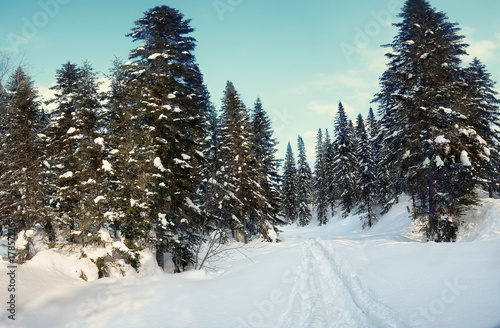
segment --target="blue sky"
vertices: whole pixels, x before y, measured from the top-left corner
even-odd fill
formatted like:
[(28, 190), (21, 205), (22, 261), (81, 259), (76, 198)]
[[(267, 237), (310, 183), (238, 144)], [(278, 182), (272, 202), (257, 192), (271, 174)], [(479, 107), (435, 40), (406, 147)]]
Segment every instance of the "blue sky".
[[(390, 42), (396, 33), (390, 22), (395, 22), (404, 0), (354, 0), (341, 2), (328, 0), (174, 0), (166, 1), (144, 0), (51, 0), (29, 1), (4, 1), (0, 23), (0, 50), (10, 49), (17, 61), (22, 61), (44, 96), (54, 80), (55, 71), (68, 60), (79, 63), (87, 59), (98, 72), (107, 73), (115, 56), (126, 59), (131, 49), (138, 46), (125, 36), (146, 10), (158, 5), (168, 5), (181, 11), (196, 30), (193, 35), (198, 41), (196, 56), (213, 101), (219, 107), (226, 80), (232, 80), (249, 108), (259, 95), (273, 122), (275, 133), (280, 142), (278, 157), (282, 158), (289, 140), (296, 150), (297, 135), (302, 135), (312, 159), (317, 128), (333, 129), (333, 122), (338, 102), (342, 101), (352, 119), (359, 113), (366, 114), (373, 96), (378, 90), (378, 79), (385, 69), (384, 49), (379, 46)], [(500, 0), (430, 0), (432, 5), (448, 14), (449, 20), (458, 22), (470, 46), (468, 52), (484, 61), (494, 80), (500, 80)]]

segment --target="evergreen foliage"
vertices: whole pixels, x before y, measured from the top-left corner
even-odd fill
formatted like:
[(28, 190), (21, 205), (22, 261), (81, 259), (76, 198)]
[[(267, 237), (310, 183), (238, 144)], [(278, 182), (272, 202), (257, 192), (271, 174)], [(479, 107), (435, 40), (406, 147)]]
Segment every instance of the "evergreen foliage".
[(339, 107), (335, 122), (335, 137), (334, 144), (335, 154), (333, 168), (334, 166), (334, 174), (333, 181), (335, 181), (335, 194), (339, 201), (344, 218), (354, 209), (356, 202), (356, 163), (355, 146), (352, 122), (349, 122), (342, 103), (339, 103)]
[(314, 175), (314, 189), (313, 196), (319, 225), (323, 225), (328, 222), (329, 186), (333, 183), (328, 176), (327, 163), (325, 156), (324, 150), (325, 141), (324, 143), (322, 131), (320, 128), (317, 133), (316, 148), (316, 157)]
[(377, 218), (374, 212), (374, 207), (376, 203), (375, 193), (376, 191), (376, 179), (374, 155), (373, 148), (366, 130), (364, 121), (361, 114), (359, 114), (357, 120), (356, 128), (357, 142), (357, 147), (356, 151), (357, 157), (357, 166), (358, 170), (357, 175), (358, 187), (357, 185), (358, 201), (358, 209), (361, 214), (362, 212), (363, 228), (371, 227), (376, 223)]
[(163, 267), (163, 252), (168, 251), (173, 254), (177, 272), (193, 263), (191, 244), (199, 237), (195, 231), (202, 219), (198, 209), (194, 206), (195, 192), (201, 182), (201, 175), (195, 169), (199, 163), (204, 138), (202, 126), (209, 107), (208, 94), (193, 53), (196, 40), (188, 35), (194, 31), (190, 26), (190, 20), (185, 18), (178, 10), (165, 6), (160, 6), (147, 11), (144, 17), (135, 22), (136, 26), (128, 36), (135, 41), (145, 42), (130, 54), (132, 74), (135, 78), (134, 82), (141, 91), (140, 105), (145, 114), (145, 121), (150, 131), (150, 145), (154, 150), (154, 158), (149, 159), (155, 182), (154, 188), (150, 192), (154, 194), (154, 200), (152, 217), (156, 217), (157, 261)]
[[(0, 215), (2, 219), (2, 225), (6, 225), (15, 232), (31, 229), (36, 223), (46, 227), (48, 217), (43, 210), (43, 189), (41, 183), (42, 162), (44, 158), (43, 152), (45, 136), (42, 132), (45, 127), (46, 121), (45, 115), (41, 109), (37, 91), (34, 87), (32, 79), (19, 67), (10, 77), (3, 93), (3, 111), (8, 113), (8, 124), (4, 128), (2, 135), (0, 170), (2, 183), (0, 190)], [(26, 252), (22, 252), (20, 260), (24, 261), (29, 259), (35, 254), (27, 247)]]
[(298, 152), (297, 175), (297, 187), (296, 202), (298, 207), (297, 214), (300, 226), (305, 226), (309, 224), (312, 218), (310, 207), (312, 203), (313, 182), (313, 178), (311, 170), (307, 160), (305, 145), (303, 139), (299, 135), (298, 140)]
[(381, 82), (382, 91), (375, 98), (380, 105), (383, 125), (389, 138), (385, 140), (386, 148), (389, 149), (387, 163), (399, 171), (395, 174), (401, 177), (404, 190), (416, 199), (413, 212), (415, 218), (425, 222), (428, 239), (436, 241), (454, 241), (460, 216), (467, 207), (476, 203), (477, 199), (473, 189), (472, 167), (469, 163), (480, 159), (483, 155), (476, 139), (476, 132), (468, 128), (464, 100), (463, 84), (461, 80), (460, 57), (465, 54), (465, 45), (456, 23), (450, 23), (444, 13), (434, 10), (426, 0), (407, 0), (401, 14), (402, 22), (397, 24), (399, 32), (390, 46), (394, 50), (386, 56), (390, 59), (389, 67), (382, 77)]
[(296, 164), (293, 153), (290, 143), (288, 143), (284, 165), (283, 173), (282, 196), (282, 213), (286, 220), (290, 223), (294, 223), (297, 221), (298, 215), (299, 204), (297, 200), (297, 193), (298, 181)]

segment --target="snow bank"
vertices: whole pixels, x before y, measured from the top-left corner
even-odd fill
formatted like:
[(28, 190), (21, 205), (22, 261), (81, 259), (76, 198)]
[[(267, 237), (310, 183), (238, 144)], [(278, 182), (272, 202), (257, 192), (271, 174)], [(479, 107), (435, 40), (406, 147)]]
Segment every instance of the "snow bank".
[[(363, 230), (359, 215), (352, 215), (344, 219), (337, 212), (326, 226), (318, 227), (315, 220), (307, 227), (288, 226), (283, 228), (279, 243), (266, 243), (256, 240), (241, 248), (230, 245), (232, 249), (210, 268), (166, 276), (157, 265), (153, 254), (148, 248), (140, 253), (141, 266), (138, 273), (123, 262), (110, 270), (113, 278), (95, 280), (98, 273), (94, 260), (108, 255), (112, 247), (128, 251), (121, 242), (116, 243), (104, 229), (99, 232), (106, 247), (89, 247), (79, 250), (42, 250), (30, 261), (19, 267), (19, 295), (21, 314), (12, 327), (166, 327), (214, 328), (225, 327), (309, 328), (314, 327), (500, 327), (500, 261), (500, 200), (483, 199), (481, 205), (467, 212), (456, 243), (425, 243), (418, 225), (411, 220), (408, 210), (410, 203), (408, 197), (402, 197), (399, 202), (370, 229)], [(5, 285), (7, 275), (0, 275), (0, 284)], [(88, 277), (88, 284), (81, 280), (82, 271)], [(11, 327), (7, 324), (0, 319), (0, 327)], [(0, 269), (6, 268), (6, 262), (0, 262)]]
[(500, 200), (487, 198), (481, 200), (481, 205), (468, 211), (466, 215), (463, 218), (464, 224), (460, 227), (457, 241), (467, 242), (478, 241), (500, 240)]

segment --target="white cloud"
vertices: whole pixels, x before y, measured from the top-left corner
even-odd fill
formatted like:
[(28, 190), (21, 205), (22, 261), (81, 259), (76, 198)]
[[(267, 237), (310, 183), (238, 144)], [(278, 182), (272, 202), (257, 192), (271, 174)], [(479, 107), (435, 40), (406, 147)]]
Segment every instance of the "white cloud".
[(488, 61), (497, 58), (497, 51), (500, 47), (499, 39), (495, 42), (488, 40), (484, 40), (478, 41), (470, 40), (470, 47), (466, 50), (472, 58), (476, 57), (483, 61)]
[(342, 104), (347, 115), (348, 116), (354, 115), (355, 114), (359, 112), (359, 110), (357, 110), (352, 106), (345, 102), (342, 102)]
[(301, 134), (300, 134), (303, 138), (304, 139), (315, 139), (317, 134), (317, 131), (314, 131), (311, 130), (304, 132)]
[(338, 109), (338, 103), (333, 104), (329, 103), (321, 103), (317, 101), (312, 101), (308, 104), (308, 108), (318, 114), (323, 115), (334, 116)]
[(500, 33), (496, 33), (494, 40), (477, 40), (474, 36), (477, 30), (473, 28), (465, 26), (466, 27), (462, 27), (462, 31), (466, 38), (465, 42), (469, 44), (467, 51), (470, 56), (468, 59), (472, 60), (472, 58), (476, 57), (484, 62), (487, 61), (496, 60), (498, 57), (498, 51), (500, 48)]

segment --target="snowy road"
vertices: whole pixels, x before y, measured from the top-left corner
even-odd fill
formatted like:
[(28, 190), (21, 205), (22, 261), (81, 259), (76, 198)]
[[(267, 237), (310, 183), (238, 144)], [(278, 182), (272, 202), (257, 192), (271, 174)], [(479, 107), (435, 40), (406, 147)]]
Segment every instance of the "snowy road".
[(302, 260), (287, 308), (279, 324), (280, 328), (312, 328), (335, 327), (343, 328), (364, 327), (403, 327), (407, 326), (395, 311), (373, 298), (363, 287), (355, 272), (346, 259), (343, 258), (335, 242), (331, 242), (309, 239), (304, 242), (301, 256)]

